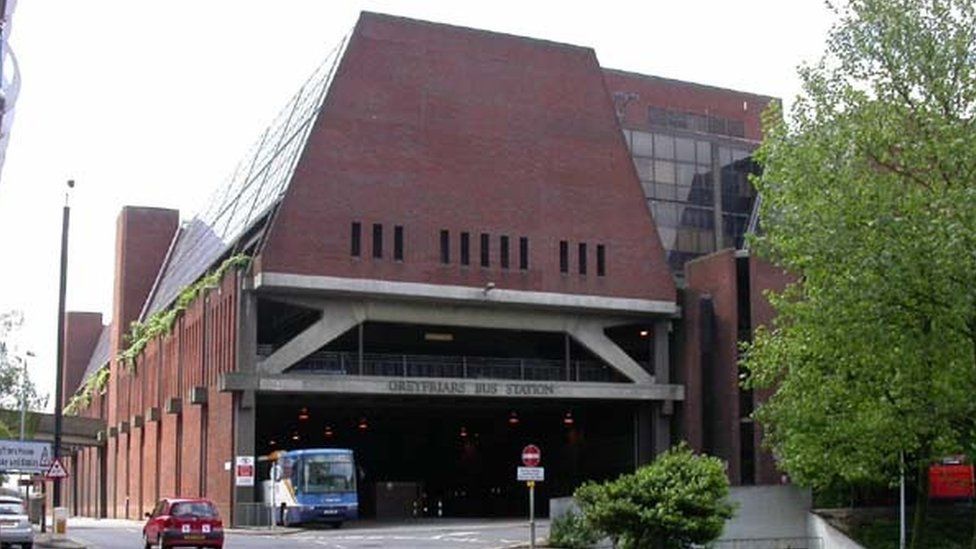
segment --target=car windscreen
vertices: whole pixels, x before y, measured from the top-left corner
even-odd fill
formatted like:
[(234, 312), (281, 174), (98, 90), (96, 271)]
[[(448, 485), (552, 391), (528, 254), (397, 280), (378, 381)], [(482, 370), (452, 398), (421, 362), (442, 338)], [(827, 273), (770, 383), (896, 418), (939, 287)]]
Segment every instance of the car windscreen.
[(304, 476), (303, 489), (304, 493), (326, 493), (347, 492), (356, 491), (354, 466), (350, 457), (339, 455), (313, 455), (304, 457)]
[(24, 514), (22, 506), (18, 503), (14, 503), (2, 502), (0, 505), (0, 515), (19, 515)]
[(216, 518), (217, 514), (215, 509), (210, 503), (204, 502), (181, 502), (173, 504), (170, 515), (174, 517), (187, 517), (210, 518)]

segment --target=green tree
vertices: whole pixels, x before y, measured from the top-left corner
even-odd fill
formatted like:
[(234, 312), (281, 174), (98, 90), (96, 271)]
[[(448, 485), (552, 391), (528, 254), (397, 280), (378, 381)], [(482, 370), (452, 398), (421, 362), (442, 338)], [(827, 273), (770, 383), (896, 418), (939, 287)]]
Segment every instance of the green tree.
[(713, 541), (720, 536), (726, 520), (732, 517), (734, 508), (725, 500), (729, 492), (729, 484), (723, 463), (718, 458), (693, 454), (684, 444), (663, 454), (650, 464), (606, 483), (588, 483), (579, 487), (574, 494), (587, 522), (597, 530), (609, 536), (615, 545), (627, 549), (640, 549), (687, 548)]
[(23, 315), (18, 311), (0, 312), (0, 409), (19, 410), (21, 407), (25, 381), (28, 409), (33, 411), (43, 409), (47, 402), (47, 396), (39, 394), (38, 390), (28, 374), (25, 380), (24, 367), (24, 361), (28, 358), (15, 352), (14, 340), (23, 323)]
[(971, 0), (854, 0), (841, 9), (820, 63), (800, 69), (803, 91), (786, 119), (775, 107), (766, 117), (767, 136), (756, 157), (765, 170), (756, 183), (761, 197), (761, 235), (752, 240), (757, 252), (801, 277), (801, 282), (770, 298), (779, 316), (771, 329), (760, 329), (743, 355), (752, 387), (778, 387), (775, 395), (755, 412), (781, 465), (796, 482), (818, 488), (847, 483), (898, 483), (901, 455), (917, 479), (918, 494), (912, 543), (919, 547), (927, 499), (927, 466), (936, 458), (971, 447), (976, 407), (971, 396), (976, 386), (976, 148), (976, 4)]

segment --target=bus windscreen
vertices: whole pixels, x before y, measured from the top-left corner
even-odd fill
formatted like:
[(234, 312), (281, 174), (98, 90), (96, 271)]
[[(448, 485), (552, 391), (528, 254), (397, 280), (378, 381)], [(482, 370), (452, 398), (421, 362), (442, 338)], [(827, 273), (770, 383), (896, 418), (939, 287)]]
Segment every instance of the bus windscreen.
[(312, 456), (304, 456), (304, 493), (328, 493), (351, 492), (356, 491), (354, 466), (351, 460), (344, 456), (314, 455)]

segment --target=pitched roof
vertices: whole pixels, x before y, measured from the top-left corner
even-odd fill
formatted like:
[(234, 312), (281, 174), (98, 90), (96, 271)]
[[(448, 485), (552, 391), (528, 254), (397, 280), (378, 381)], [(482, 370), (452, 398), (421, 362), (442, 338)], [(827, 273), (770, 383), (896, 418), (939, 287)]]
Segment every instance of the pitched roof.
[(254, 144), (246, 156), (237, 166), (227, 182), (214, 192), (205, 208), (180, 229), (142, 311), (142, 319), (168, 307), (185, 287), (200, 277), (237, 243), (240, 238), (257, 224), (264, 221), (274, 204), (280, 199), (290, 180), (299, 156), (304, 148), (309, 132), (321, 106), (345, 44), (344, 39), (318, 67)]
[(88, 378), (108, 363), (111, 358), (111, 323), (103, 327), (83, 375), (79, 387), (83, 385)]

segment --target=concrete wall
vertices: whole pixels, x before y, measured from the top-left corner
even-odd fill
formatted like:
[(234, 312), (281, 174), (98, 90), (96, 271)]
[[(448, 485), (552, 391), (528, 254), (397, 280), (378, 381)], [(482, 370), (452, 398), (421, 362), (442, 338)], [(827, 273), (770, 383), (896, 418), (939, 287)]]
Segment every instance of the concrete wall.
[(829, 524), (826, 520), (815, 513), (808, 513), (807, 536), (813, 538), (819, 538), (821, 541), (821, 549), (865, 549), (861, 545), (853, 541), (844, 534)]
[(811, 508), (812, 498), (810, 491), (794, 486), (763, 486), (733, 487), (729, 498), (738, 505), (735, 516), (727, 522), (721, 540), (779, 538), (802, 538), (807, 536), (807, 516)]

